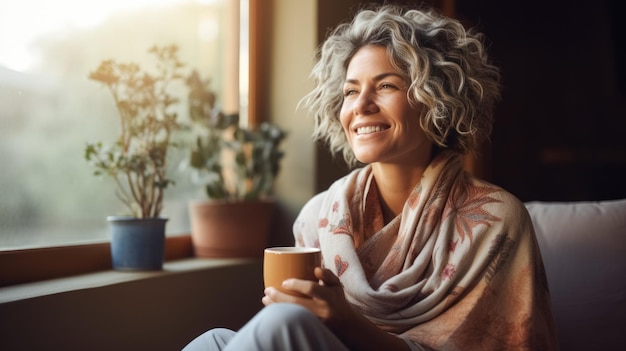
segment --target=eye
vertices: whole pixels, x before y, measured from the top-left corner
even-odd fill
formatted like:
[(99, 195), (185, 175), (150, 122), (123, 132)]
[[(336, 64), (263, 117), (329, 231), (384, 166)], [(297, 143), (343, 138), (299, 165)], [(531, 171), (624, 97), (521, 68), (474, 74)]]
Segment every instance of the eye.
[(348, 89), (345, 89), (344, 92), (344, 97), (345, 97), (356, 94), (357, 92), (357, 90), (355, 89), (351, 89), (352, 88)]
[(396, 89), (398, 88), (394, 85), (390, 83), (382, 83), (381, 85), (380, 83), (379, 89)]

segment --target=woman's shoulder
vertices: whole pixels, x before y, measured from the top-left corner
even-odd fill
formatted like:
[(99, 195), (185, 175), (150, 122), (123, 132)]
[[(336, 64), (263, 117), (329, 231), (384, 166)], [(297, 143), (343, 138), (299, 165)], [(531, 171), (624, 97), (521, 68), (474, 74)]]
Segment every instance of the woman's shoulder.
[(517, 196), (505, 189), (499, 186), (484, 180), (472, 178), (472, 184), (477, 188), (489, 189), (483, 193), (487, 196), (492, 199), (492, 202), (497, 209), (505, 212), (512, 216), (526, 216), (528, 213), (524, 204)]
[(366, 175), (368, 167), (366, 167), (356, 169), (336, 180), (329, 186), (329, 188), (316, 194), (306, 202), (300, 211), (299, 219), (306, 218), (306, 219), (318, 217), (321, 209), (329, 194), (338, 191), (346, 182), (350, 182), (354, 178)]
[(328, 191), (327, 190), (321, 192), (317, 194), (312, 197), (305, 203), (300, 212), (300, 217), (304, 216), (307, 217), (311, 217), (312, 215), (317, 216), (319, 213), (323, 202)]
[(324, 191), (315, 195), (307, 201), (301, 209), (293, 224), (293, 232), (295, 241), (297, 246), (314, 247), (319, 247), (318, 230), (317, 232), (318, 227), (319, 215), (325, 197), (326, 191)]

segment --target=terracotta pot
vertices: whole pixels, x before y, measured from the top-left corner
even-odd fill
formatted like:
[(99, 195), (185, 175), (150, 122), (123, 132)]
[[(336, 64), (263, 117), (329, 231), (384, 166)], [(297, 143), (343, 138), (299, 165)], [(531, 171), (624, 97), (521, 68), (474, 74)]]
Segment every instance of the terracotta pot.
[(189, 203), (189, 209), (192, 233), (191, 234), (195, 255), (199, 257), (212, 257), (216, 258), (235, 257), (262, 257), (268, 242), (275, 206), (274, 201), (256, 201), (234, 202), (208, 201), (194, 201)]

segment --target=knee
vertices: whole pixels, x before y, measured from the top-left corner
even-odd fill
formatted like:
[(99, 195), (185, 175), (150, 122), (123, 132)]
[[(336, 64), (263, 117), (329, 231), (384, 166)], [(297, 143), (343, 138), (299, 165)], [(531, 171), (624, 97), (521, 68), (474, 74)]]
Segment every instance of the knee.
[(231, 330), (223, 328), (216, 328), (208, 331), (200, 335), (190, 342), (182, 351), (209, 350), (219, 350), (223, 349), (230, 340), (235, 334), (235, 332)]
[(229, 345), (229, 349), (238, 350), (320, 350), (325, 348), (312, 348), (308, 346), (319, 342), (313, 339), (320, 334), (315, 332), (323, 329), (323, 325), (316, 315), (303, 307), (295, 304), (281, 303), (276, 303), (265, 307), (248, 323), (240, 330)]
[(225, 328), (215, 328), (210, 330), (206, 334), (212, 344), (217, 344), (221, 346), (225, 345), (236, 333), (232, 330)]
[(288, 303), (277, 303), (266, 306), (260, 313), (260, 316), (268, 326), (273, 325), (306, 325), (311, 323), (318, 322), (317, 317), (310, 311), (300, 305)]

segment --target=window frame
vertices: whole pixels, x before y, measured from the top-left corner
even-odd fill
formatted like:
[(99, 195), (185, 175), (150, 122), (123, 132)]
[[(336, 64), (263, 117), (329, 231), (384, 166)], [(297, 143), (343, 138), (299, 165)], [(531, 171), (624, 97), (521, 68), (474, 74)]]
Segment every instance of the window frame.
[[(109, 270), (112, 268), (110, 248), (110, 243), (105, 241), (95, 243), (35, 248), (0, 251), (0, 287), (22, 284), (45, 280)], [(193, 256), (193, 251), (190, 235), (166, 237), (165, 248), (165, 261), (187, 258)]]
[[(99, 241), (94, 243), (80, 244), (73, 244), (33, 248), (0, 250), (0, 288), (3, 287), (108, 270), (112, 268), (109, 241)], [(268, 108), (263, 101), (267, 100), (260, 96), (263, 73), (269, 62), (268, 57), (268, 36), (271, 23), (268, 15), (271, 11), (271, 7), (261, 6), (261, 0), (247, 0), (249, 9), (249, 73), (248, 122), (251, 126), (255, 126), (266, 120), (263, 112)], [(166, 236), (165, 249), (165, 261), (178, 260), (194, 256), (190, 234)]]

